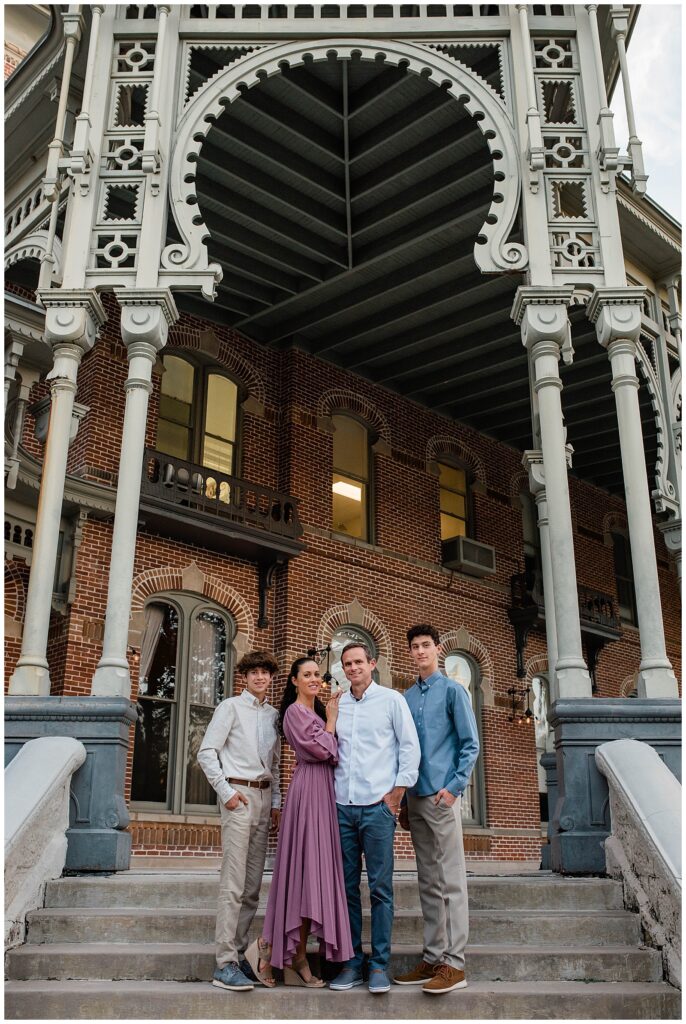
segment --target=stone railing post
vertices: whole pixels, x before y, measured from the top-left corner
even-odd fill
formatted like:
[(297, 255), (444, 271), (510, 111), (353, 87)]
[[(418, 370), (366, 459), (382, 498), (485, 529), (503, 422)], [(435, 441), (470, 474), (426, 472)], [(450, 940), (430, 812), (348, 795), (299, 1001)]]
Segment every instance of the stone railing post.
[(578, 698), (591, 697), (591, 681), (582, 651), (575, 562), (567, 471), (567, 453), (561, 402), (562, 385), (558, 367), (561, 352), (571, 351), (567, 306), (571, 296), (571, 288), (552, 288), (523, 286), (518, 289), (511, 316), (521, 326), (523, 343), (529, 352), (534, 376), (533, 385), (537, 397), (548, 515), (553, 594), (558, 650), (555, 674), (558, 697)]
[(65, 480), (78, 368), (82, 357), (94, 344), (97, 330), (105, 322), (106, 316), (100, 300), (93, 291), (55, 289), (38, 294), (46, 309), (45, 337), (53, 346), (54, 364), (48, 378), (51, 383), (51, 407), (33, 549), (33, 556), (28, 588), (21, 654), (11, 679), (9, 690), (11, 694), (45, 696), (50, 693), (50, 679), (46, 654)]
[(148, 405), (153, 365), (159, 352), (165, 345), (169, 326), (174, 323), (178, 315), (170, 292), (166, 289), (129, 290), (118, 296), (122, 308), (121, 323), (122, 338), (127, 348), (129, 371), (125, 386), (126, 396), (112, 543), (103, 647), (103, 653), (92, 680), (92, 695), (107, 697), (129, 697), (131, 688), (129, 667), (126, 655), (131, 603), (131, 597)]
[(643, 289), (597, 287), (587, 309), (589, 318), (595, 324), (599, 342), (608, 351), (612, 372), (612, 389), (615, 395), (628, 522), (642, 658), (637, 682), (638, 696), (663, 699), (679, 697), (677, 681), (666, 653), (664, 630), (657, 569), (653, 527), (638, 395), (639, 381), (635, 371), (636, 343), (640, 336)]

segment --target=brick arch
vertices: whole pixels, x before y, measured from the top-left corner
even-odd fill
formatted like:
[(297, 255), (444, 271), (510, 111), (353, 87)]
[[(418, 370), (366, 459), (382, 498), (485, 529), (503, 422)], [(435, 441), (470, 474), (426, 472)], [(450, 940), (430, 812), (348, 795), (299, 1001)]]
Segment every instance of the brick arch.
[(453, 455), (469, 466), (476, 480), (486, 486), (486, 475), (485, 466), (481, 458), (469, 449), (465, 444), (453, 437), (446, 435), (435, 435), (427, 441), (426, 452), (426, 463), (434, 463), (440, 461), (441, 456)]
[(377, 648), (377, 666), (381, 682), (386, 686), (391, 686), (392, 648), (389, 630), (378, 616), (354, 598), (351, 602), (331, 607), (323, 615), (317, 629), (317, 648), (325, 648), (331, 641), (334, 634), (339, 627), (347, 625), (358, 625), (372, 636)]
[(4, 571), (4, 604), (5, 616), (21, 624), (24, 620), (26, 599), (26, 587), (24, 577), (21, 570), (13, 564), (6, 561)]
[(183, 569), (167, 566), (146, 570), (138, 575), (133, 581), (131, 611), (132, 616), (142, 614), (146, 602), (149, 598), (164, 591), (177, 591), (192, 590), (215, 602), (231, 614), (235, 621), (237, 631), (245, 636), (249, 644), (253, 643), (255, 629), (253, 616), (245, 599), (233, 588), (218, 578), (206, 575), (193, 564)]
[(441, 634), (440, 639), (442, 651), (439, 661), (441, 669), (445, 670), (445, 660), (446, 654), (462, 651), (472, 656), (479, 666), (481, 677), (480, 682), (483, 699), (483, 706), (494, 706), (494, 671), (493, 662), (487, 647), (475, 637), (463, 625), (456, 629)]
[(548, 657), (545, 655), (539, 655), (528, 660), (525, 664), (525, 686), (530, 686), (534, 676), (549, 673), (549, 666)]
[(528, 473), (522, 470), (514, 472), (510, 480), (510, 497), (513, 508), (520, 510), (519, 496), (524, 489), (530, 495), (529, 478)]
[(322, 419), (329, 419), (336, 414), (350, 412), (359, 416), (380, 439), (390, 444), (391, 437), (388, 422), (375, 405), (367, 399), (353, 391), (344, 389), (332, 389), (321, 395), (317, 404), (317, 418)]
[[(248, 394), (263, 406), (266, 404), (266, 391), (264, 381), (249, 361), (238, 353), (232, 345), (220, 340), (218, 344), (218, 352), (215, 358), (218, 364), (232, 375), (247, 390)], [(167, 348), (179, 348), (191, 351), (203, 351), (203, 344), (200, 336), (205, 332), (199, 328), (183, 325), (170, 327)]]
[(608, 513), (603, 519), (602, 529), (605, 547), (613, 547), (611, 532), (615, 529), (628, 533), (628, 521), (625, 514), (619, 511)]

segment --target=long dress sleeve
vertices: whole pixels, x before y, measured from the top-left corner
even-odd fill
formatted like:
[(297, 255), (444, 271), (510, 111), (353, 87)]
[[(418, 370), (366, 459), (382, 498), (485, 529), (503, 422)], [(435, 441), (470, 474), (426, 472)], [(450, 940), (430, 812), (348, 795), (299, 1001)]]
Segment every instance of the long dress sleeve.
[(338, 747), (335, 735), (326, 731), (324, 722), (314, 713), (310, 711), (303, 705), (295, 703), (288, 708), (284, 717), (284, 732), (289, 743), (305, 758), (330, 763), (335, 766), (338, 762)]

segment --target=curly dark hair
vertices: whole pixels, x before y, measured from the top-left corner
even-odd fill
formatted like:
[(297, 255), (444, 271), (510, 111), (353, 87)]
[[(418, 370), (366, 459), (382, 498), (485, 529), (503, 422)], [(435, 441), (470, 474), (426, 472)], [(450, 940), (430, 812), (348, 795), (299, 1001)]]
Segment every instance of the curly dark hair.
[(245, 676), (248, 671), (260, 668), (264, 668), (272, 675), (277, 674), (279, 669), (277, 660), (270, 652), (262, 650), (256, 650), (245, 654), (241, 659), (237, 666), (237, 671)]
[(433, 625), (427, 624), (419, 624), (411, 627), (407, 632), (407, 638), (408, 646), (411, 646), (412, 640), (420, 636), (427, 636), (431, 637), (435, 644), (439, 646), (440, 640), (440, 636), (438, 630)]
[[(293, 681), (297, 676), (302, 665), (316, 660), (310, 657), (305, 656), (299, 658), (294, 661), (290, 669), (284, 692), (279, 709), (279, 729), (282, 736), (284, 736), (283, 727), (283, 723), (286, 711), (297, 700), (297, 691)], [(325, 706), (319, 698), (315, 698), (314, 705), (314, 710), (322, 720), (326, 721), (326, 715)]]

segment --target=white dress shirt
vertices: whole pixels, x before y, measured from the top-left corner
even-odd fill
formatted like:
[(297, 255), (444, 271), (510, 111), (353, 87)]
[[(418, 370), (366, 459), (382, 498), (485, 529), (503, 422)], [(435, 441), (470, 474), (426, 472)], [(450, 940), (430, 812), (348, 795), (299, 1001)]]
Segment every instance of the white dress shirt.
[(396, 786), (411, 787), (417, 780), (421, 753), (416, 729), (407, 702), (400, 693), (372, 682), (358, 701), (349, 690), (340, 699), (336, 730), (339, 762), (334, 771), (336, 802), (345, 805), (369, 805), (377, 803)]
[(227, 778), (238, 778), (250, 781), (268, 781), (272, 782), (271, 803), (273, 808), (280, 808), (279, 769), (280, 745), (278, 729), (278, 713), (266, 700), (261, 702), (246, 689), (239, 696), (225, 699), (216, 708), (201, 744), (197, 759), (210, 784), (215, 790), (221, 803), (226, 804), (237, 791), (228, 783)]

